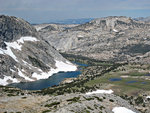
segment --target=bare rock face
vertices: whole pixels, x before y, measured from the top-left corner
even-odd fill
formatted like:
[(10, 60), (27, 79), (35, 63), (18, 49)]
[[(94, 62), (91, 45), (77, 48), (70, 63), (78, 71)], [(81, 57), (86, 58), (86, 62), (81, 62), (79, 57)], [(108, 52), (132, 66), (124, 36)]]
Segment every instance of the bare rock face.
[(133, 62), (146, 63), (150, 63), (150, 56), (149, 58), (150, 52), (150, 24), (144, 23), (146, 22), (137, 21), (127, 17), (122, 16), (116, 17), (118, 16), (114, 16), (110, 17), (107, 17), (93, 20), (90, 22), (76, 26), (57, 32), (49, 34), (46, 31), (46, 33), (41, 30), (40, 32), (48, 42), (52, 45), (58, 50), (62, 52), (70, 53), (84, 56), (96, 59), (103, 60), (119, 62)]
[(0, 39), (7, 42), (19, 39), (22, 36), (31, 36), (36, 37), (37, 35), (37, 33), (35, 31), (37, 30), (33, 29), (33, 27), (27, 22), (26, 22), (22, 19), (14, 17), (12, 17), (1, 15), (0, 18)]
[[(91, 95), (81, 94), (65, 94), (67, 95), (62, 95), (53, 97), (46, 102), (45, 105), (46, 106), (50, 109), (51, 109), (51, 111), (50, 113), (77, 113), (75, 112), (84, 113), (113, 113), (112, 109), (113, 110), (116, 107), (124, 106), (124, 107), (129, 109), (134, 112), (139, 113), (141, 113), (135, 109), (126, 101), (122, 99), (118, 96), (116, 96), (112, 94), (95, 94)], [(56, 109), (52, 109), (55, 106), (50, 106), (53, 104), (57, 104), (55, 108)]]
[(77, 67), (74, 66), (65, 59), (56, 51), (54, 47), (53, 47), (46, 41), (41, 37), (34, 27), (33, 27), (27, 22), (21, 19), (14, 17), (6, 16), (2, 15), (1, 17), (0, 15), (0, 85), (7, 85), (8, 83), (21, 82), (32, 81), (44, 78), (47, 78), (53, 74), (59, 71), (67, 71), (67, 69), (61, 68), (61, 66), (59, 65), (65, 64), (71, 66), (73, 66), (72, 70), (73, 70)]

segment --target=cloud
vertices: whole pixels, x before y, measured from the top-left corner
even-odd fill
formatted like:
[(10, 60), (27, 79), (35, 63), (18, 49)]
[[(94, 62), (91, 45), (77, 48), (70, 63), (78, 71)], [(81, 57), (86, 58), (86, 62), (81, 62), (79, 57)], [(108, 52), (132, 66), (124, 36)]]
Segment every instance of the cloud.
[[(12, 15), (24, 18), (30, 21), (38, 21), (51, 19), (58, 19), (73, 18), (92, 17), (96, 17), (109, 15), (113, 15), (126, 14), (125, 16), (128, 16), (127, 12), (130, 13), (131, 11), (134, 16), (134, 10), (136, 14), (138, 10), (139, 11), (150, 10), (150, 0), (0, 0), (0, 14), (5, 14)], [(140, 12), (139, 15), (140, 15), (144, 12)], [(40, 19), (40, 18), (43, 18), (41, 20)], [(45, 19), (43, 19), (44, 18), (45, 16)], [(122, 10), (122, 14), (121, 12)]]
[(13, 1), (7, 0), (0, 0), (0, 9), (7, 10), (18, 10), (22, 9), (27, 10), (62, 10), (71, 10), (75, 9), (80, 10), (78, 9), (85, 10), (108, 10), (131, 9), (150, 9), (150, 1), (148, 0), (110, 0), (112, 1), (108, 0), (11, 0)]

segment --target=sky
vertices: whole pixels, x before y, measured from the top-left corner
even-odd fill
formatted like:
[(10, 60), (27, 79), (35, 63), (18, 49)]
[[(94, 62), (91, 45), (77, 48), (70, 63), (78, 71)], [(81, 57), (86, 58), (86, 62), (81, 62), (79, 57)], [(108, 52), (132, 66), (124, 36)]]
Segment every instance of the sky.
[(72, 19), (85, 18), (97, 18), (109, 16), (118, 16), (137, 17), (145, 17), (150, 16), (150, 0), (0, 0), (0, 15), (4, 14), (5, 15), (14, 16), (22, 18), (30, 22), (31, 23), (43, 23), (52, 22), (58, 20)]

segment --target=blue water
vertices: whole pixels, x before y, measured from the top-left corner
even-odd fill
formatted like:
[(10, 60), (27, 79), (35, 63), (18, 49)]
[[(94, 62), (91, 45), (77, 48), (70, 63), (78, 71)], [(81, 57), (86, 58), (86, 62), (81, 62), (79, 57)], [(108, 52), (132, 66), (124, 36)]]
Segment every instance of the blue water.
[(146, 74), (144, 75), (146, 76), (150, 76), (150, 73)]
[(79, 71), (74, 71), (72, 72), (63, 72), (57, 73), (51, 76), (47, 79), (42, 79), (37, 81), (31, 82), (16, 83), (11, 84), (8, 86), (11, 86), (19, 88), (25, 90), (39, 90), (50, 87), (55, 85), (59, 85), (60, 81), (61, 82), (66, 78), (74, 78), (79, 77), (77, 76), (81, 74), (81, 72)]
[(87, 67), (88, 65), (89, 64), (84, 64), (77, 62), (73, 62), (73, 63), (78, 65), (81, 66)]
[(127, 81), (129, 82), (125, 82), (128, 84), (138, 82), (136, 81)]
[(110, 78), (109, 81), (121, 81), (123, 79), (121, 78)]
[(147, 84), (147, 82), (141, 82), (141, 84)]
[[(81, 74), (80, 68), (78, 71), (66, 72), (60, 72), (55, 74), (51, 76), (47, 79), (43, 79), (32, 82), (28, 82), (16, 83), (10, 84), (7, 86), (11, 86), (19, 88), (25, 90), (39, 90), (50, 87), (55, 85), (59, 85), (65, 78), (74, 78), (79, 77), (77, 76)], [(87, 64), (83, 64), (75, 62), (75, 64), (79, 65), (80, 66), (88, 66)]]

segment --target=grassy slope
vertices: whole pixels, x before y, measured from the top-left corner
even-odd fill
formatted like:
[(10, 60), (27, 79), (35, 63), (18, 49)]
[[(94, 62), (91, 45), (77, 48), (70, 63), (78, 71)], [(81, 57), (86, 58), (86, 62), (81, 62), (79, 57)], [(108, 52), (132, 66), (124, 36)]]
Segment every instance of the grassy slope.
[[(144, 69), (142, 69), (144, 67), (135, 67), (135, 64), (134, 67), (130, 65), (126, 65), (128, 66), (125, 66), (125, 70), (123, 72), (122, 69), (119, 69), (113, 72), (108, 73), (103, 76), (99, 77), (96, 78), (96, 79), (89, 81), (86, 83), (85, 82), (85, 86), (92, 86), (100, 84), (102, 84), (102, 86), (104, 86), (108, 88), (110, 88), (114, 90), (116, 94), (121, 94), (119, 95), (123, 94), (134, 95), (138, 94), (138, 92), (146, 91), (150, 91), (150, 80), (145, 80), (148, 78), (150, 79), (150, 77), (148, 76), (144, 76), (148, 71), (146, 66)], [(122, 80), (120, 81), (112, 81), (108, 80), (111, 78), (122, 78)], [(134, 83), (126, 83), (129, 81), (138, 81)], [(142, 82), (146, 82), (146, 84), (142, 84)], [(121, 76), (126, 76), (126, 78), (124, 78)], [(142, 70), (141, 69), (145, 71), (139, 72)], [(110, 87), (107, 87), (108, 86)]]

